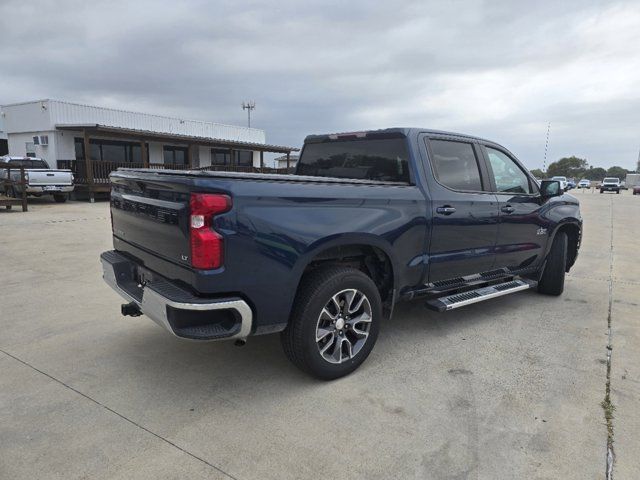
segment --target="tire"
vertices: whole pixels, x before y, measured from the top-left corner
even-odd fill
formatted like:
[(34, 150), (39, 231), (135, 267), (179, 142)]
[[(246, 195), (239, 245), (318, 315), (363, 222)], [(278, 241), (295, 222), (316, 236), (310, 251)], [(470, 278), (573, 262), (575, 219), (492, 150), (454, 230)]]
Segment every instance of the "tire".
[[(291, 362), (303, 371), (319, 379), (330, 380), (345, 376), (357, 369), (368, 357), (377, 339), (382, 312), (382, 304), (379, 292), (373, 281), (361, 271), (353, 268), (329, 266), (320, 268), (305, 275), (298, 290), (288, 326), (281, 334), (281, 340), (285, 353)], [(360, 307), (350, 313), (347, 308), (338, 309), (334, 299), (348, 307)], [(365, 297), (359, 306), (361, 296)], [(370, 321), (366, 320), (367, 311)]]
[(619, 194), (621, 192), (618, 190), (617, 189), (616, 194)]
[(538, 284), (538, 292), (544, 294), (557, 296), (563, 294), (566, 267), (568, 238), (565, 232), (558, 232), (555, 236), (551, 249), (547, 257), (542, 274)]
[(65, 194), (55, 194), (54, 193), (53, 198), (56, 203), (62, 203), (66, 202), (67, 198), (67, 195)]

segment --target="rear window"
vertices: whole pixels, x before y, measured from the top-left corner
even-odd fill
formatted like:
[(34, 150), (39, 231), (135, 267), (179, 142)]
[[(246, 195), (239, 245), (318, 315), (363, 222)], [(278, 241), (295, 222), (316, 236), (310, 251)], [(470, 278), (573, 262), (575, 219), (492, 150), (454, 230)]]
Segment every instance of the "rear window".
[(47, 169), (50, 167), (42, 160), (22, 159), (20, 160), (11, 160), (10, 162), (12, 166), (23, 167), (27, 169)]
[(618, 183), (619, 181), (619, 179), (617, 178), (605, 178), (604, 181), (604, 183)]
[(369, 139), (327, 142), (306, 144), (298, 164), (297, 175), (360, 179), (409, 183), (410, 179), (408, 167), (408, 155), (405, 138), (394, 138), (390, 139)]

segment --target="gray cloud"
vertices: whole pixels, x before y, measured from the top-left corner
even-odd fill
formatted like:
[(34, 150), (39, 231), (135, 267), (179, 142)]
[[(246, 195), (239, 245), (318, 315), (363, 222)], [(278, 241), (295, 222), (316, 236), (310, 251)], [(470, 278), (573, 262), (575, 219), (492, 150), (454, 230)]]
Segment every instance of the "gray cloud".
[(420, 126), (478, 134), (509, 146), (530, 168), (541, 167), (547, 121), (552, 123), (549, 159), (574, 154), (587, 157), (591, 164), (634, 168), (640, 145), (640, 55), (636, 52), (640, 41), (640, 5), (636, 2), (558, 1), (528, 2), (388, 2), (342, 1), (300, 2), (285, 0), (274, 2), (161, 2), (3, 1), (0, 5), (0, 26), (4, 38), (0, 46), (0, 104), (45, 97), (243, 125), (246, 117), (239, 104), (244, 100), (255, 99), (254, 125), (265, 129), (270, 143), (300, 145), (305, 134), (393, 126)]

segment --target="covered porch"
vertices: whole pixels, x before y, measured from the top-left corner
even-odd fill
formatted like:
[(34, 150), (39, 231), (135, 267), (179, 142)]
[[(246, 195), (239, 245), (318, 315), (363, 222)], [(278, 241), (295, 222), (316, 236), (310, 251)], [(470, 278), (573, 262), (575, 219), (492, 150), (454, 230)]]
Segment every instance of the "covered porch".
[[(242, 172), (292, 173), (291, 153), (300, 150), (292, 147), (165, 133), (122, 128), (96, 124), (66, 124), (56, 126), (56, 130), (73, 135), (75, 154), (75, 158), (57, 159), (57, 167), (72, 170), (75, 180), (76, 192), (93, 200), (96, 194), (104, 194), (109, 192), (109, 174), (119, 168), (141, 168), (187, 170), (237, 171)], [(264, 152), (284, 154), (288, 160), (285, 168), (269, 168), (264, 165)]]

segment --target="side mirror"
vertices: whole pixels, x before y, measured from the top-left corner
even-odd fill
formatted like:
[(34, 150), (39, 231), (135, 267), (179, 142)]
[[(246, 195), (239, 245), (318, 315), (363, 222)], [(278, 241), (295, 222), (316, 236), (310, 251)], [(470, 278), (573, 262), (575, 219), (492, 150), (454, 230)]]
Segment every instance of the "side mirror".
[(559, 181), (551, 180), (543, 180), (540, 185), (540, 195), (544, 198), (548, 198), (562, 195), (561, 185)]

